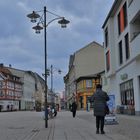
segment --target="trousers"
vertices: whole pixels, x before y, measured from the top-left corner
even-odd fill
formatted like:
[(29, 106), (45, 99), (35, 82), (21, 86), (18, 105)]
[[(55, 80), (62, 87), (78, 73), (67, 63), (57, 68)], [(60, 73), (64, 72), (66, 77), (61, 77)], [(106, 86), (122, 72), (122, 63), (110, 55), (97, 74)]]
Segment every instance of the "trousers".
[(77, 116), (76, 115), (76, 113), (75, 109), (72, 113), (73, 117)]
[(102, 132), (104, 129), (104, 116), (96, 116), (96, 129), (99, 130), (99, 128)]

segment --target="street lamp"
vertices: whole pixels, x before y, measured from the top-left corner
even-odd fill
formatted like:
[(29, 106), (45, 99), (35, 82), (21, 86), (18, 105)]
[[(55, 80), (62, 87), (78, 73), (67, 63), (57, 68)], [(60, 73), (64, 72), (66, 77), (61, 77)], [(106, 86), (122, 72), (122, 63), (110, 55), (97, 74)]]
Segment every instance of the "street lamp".
[[(54, 105), (54, 95), (55, 97), (53, 90), (53, 76), (54, 72), (58, 72), (56, 73), (60, 74), (63, 72), (61, 70), (53, 67), (53, 65), (51, 65), (51, 67), (47, 69), (47, 76), (50, 76), (51, 78), (51, 85), (50, 90), (51, 96), (51, 100), (50, 104), (51, 102), (51, 107), (54, 107), (55, 103)], [(42, 74), (42, 76), (45, 76), (45, 74)]]
[(59, 69), (55, 69), (52, 64), (50, 68), (51, 81), (51, 92), (53, 92), (53, 75), (55, 71), (59, 73), (57, 74), (61, 74), (62, 71)]
[[(38, 35), (43, 28), (44, 28), (44, 53), (45, 59), (44, 57), (45, 61), (44, 60), (45, 64), (45, 71), (44, 69), (45, 75), (45, 92), (44, 90), (45, 94), (45, 128), (49, 127), (48, 126), (48, 115), (47, 104), (48, 106), (47, 99), (47, 38), (46, 29), (50, 23), (51, 23), (56, 20), (60, 20), (58, 22), (61, 26), (62, 28), (66, 28), (66, 25), (71, 21), (66, 20), (65, 18), (58, 15), (55, 15), (57, 14), (51, 12), (46, 9), (46, 6), (44, 6), (44, 10), (43, 11), (39, 11), (37, 12), (33, 11), (32, 13), (27, 15), (27, 17), (31, 19), (31, 22), (35, 23), (36, 22), (37, 22), (38, 17), (39, 19), (39, 20), (36, 26), (33, 27), (33, 28)], [(53, 15), (57, 18), (55, 18), (51, 20), (47, 23), (46, 18), (46, 13), (48, 13)], [(39, 12), (43, 12), (43, 15), (41, 16), (37, 13)], [(42, 26), (39, 25), (42, 24)]]

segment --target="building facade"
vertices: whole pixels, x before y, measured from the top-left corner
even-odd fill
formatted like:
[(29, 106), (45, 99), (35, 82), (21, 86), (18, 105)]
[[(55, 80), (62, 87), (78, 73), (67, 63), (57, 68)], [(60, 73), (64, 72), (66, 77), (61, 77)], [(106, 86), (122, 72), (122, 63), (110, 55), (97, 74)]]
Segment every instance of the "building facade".
[[(73, 101), (73, 100), (77, 99), (78, 107), (81, 108), (86, 109), (86, 106), (88, 98), (88, 97), (92, 95), (94, 90), (94, 86), (89, 90), (87, 86), (86, 88), (86, 85), (90, 86), (94, 84), (94, 79), (97, 78), (97, 74), (103, 71), (104, 69), (104, 50), (102, 46), (96, 42), (91, 42), (91, 43), (87, 45), (81, 49), (77, 51), (72, 55), (70, 56), (69, 63), (69, 70), (67, 74), (64, 78), (65, 88), (66, 99), (67, 105), (67, 109), (69, 106)], [(81, 86), (82, 85), (84, 86)]]
[[(115, 95), (115, 102), (117, 111), (123, 113), (140, 115), (140, 46), (139, 48), (140, 40), (140, 1), (138, 0), (115, 0), (113, 5), (102, 27), (104, 32), (104, 42), (105, 64), (105, 70), (107, 78), (109, 78), (110, 87), (109, 90), (110, 93)], [(120, 110), (121, 107), (121, 112)]]
[[(78, 106), (78, 109), (84, 109), (84, 110), (88, 108), (88, 104), (90, 103), (90, 99), (93, 94), (94, 93), (96, 89), (96, 85), (101, 83), (100, 75), (99, 74), (95, 74), (95, 75), (84, 76), (80, 77), (77, 79), (76, 80), (76, 98)], [(92, 107), (92, 105), (89, 106)]]
[(20, 77), (17, 76), (12, 74), (9, 70), (4, 67), (2, 66), (4, 65), (0, 65), (0, 111), (6, 111), (4, 110), (10, 111), (19, 110), (20, 106), (20, 100), (22, 96), (22, 86), (23, 84), (20, 78)]
[(26, 71), (13, 68), (11, 66), (9, 67), (5, 67), (2, 63), (0, 66), (0, 103), (2, 110), (0, 111), (8, 111), (12, 106), (12, 110), (31, 110), (35, 108), (37, 102), (38, 104), (39, 102), (40, 108), (44, 106), (44, 81), (38, 74), (31, 71)]

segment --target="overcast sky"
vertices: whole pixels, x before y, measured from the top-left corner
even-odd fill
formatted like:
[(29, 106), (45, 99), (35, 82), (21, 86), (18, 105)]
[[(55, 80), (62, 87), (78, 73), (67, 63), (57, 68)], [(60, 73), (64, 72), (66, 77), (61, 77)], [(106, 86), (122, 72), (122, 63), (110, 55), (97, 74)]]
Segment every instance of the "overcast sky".
[[(57, 14), (58, 15), (66, 17), (70, 22), (67, 27), (68, 28), (62, 29), (57, 23), (57, 21), (52, 22), (47, 29), (47, 40), (48, 62), (48, 69), (52, 64), (54, 68), (53, 71), (54, 78), (53, 79), (53, 87), (55, 91), (60, 92), (64, 90), (63, 76), (68, 73), (69, 56), (75, 52), (88, 44), (93, 41), (95, 41), (101, 44), (103, 43), (103, 32), (101, 28), (110, 9), (114, 1), (115, 0), (0, 0), (0, 63), (4, 63), (5, 67), (11, 64), (13, 68), (25, 70), (30, 70), (36, 72), (41, 76), (44, 71), (44, 36), (43, 32), (40, 34), (36, 34), (32, 28), (32, 27), (37, 25), (30, 22), (26, 15), (33, 11), (39, 11), (43, 10), (43, 7), (46, 6), (47, 10)], [(48, 13), (47, 12), (47, 22), (56, 17)], [(60, 68), (62, 72), (60, 76), (57, 72)], [(50, 86), (50, 76), (48, 79), (49, 88)]]

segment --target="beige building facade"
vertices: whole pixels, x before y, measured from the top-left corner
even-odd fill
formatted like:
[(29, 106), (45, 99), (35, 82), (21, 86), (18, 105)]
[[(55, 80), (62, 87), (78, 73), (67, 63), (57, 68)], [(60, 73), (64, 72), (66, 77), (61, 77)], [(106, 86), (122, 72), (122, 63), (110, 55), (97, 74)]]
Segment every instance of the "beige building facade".
[[(74, 54), (70, 56), (69, 65), (69, 70), (67, 74), (64, 78), (65, 86), (65, 91), (67, 102), (67, 106), (68, 108), (70, 103), (71, 104), (73, 100), (77, 100), (77, 103), (80, 99), (78, 98), (82, 98), (84, 94), (84, 99), (80, 102), (84, 102), (83, 103), (82, 109), (86, 109), (87, 98), (86, 97), (87, 95), (90, 96), (93, 94), (93, 90), (90, 90), (90, 93), (86, 93), (86, 91), (83, 92), (85, 93), (78, 93), (81, 95), (79, 96), (77, 92), (79, 89), (79, 87), (77, 91), (77, 82), (79, 82), (79, 80), (78, 79), (82, 77), (90, 77), (97, 78), (99, 73), (103, 71), (104, 71), (104, 49), (101, 45), (94, 41), (92, 42), (74, 53)], [(92, 79), (91, 81), (90, 80), (92, 86)], [(92, 88), (94, 87), (89, 87)], [(85, 84), (86, 86), (86, 83)]]

